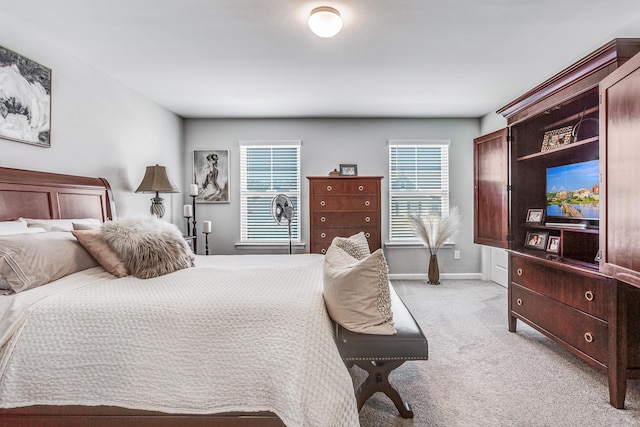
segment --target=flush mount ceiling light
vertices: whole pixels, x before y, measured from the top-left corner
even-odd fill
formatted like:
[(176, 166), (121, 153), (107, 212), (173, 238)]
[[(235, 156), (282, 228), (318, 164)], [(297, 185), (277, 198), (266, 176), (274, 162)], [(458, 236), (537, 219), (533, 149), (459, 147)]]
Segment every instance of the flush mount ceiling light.
[(343, 24), (342, 19), (338, 11), (332, 7), (322, 6), (323, 7), (318, 7), (312, 10), (309, 17), (308, 24), (313, 33), (314, 33), (320, 37), (327, 38), (335, 36), (342, 28)]

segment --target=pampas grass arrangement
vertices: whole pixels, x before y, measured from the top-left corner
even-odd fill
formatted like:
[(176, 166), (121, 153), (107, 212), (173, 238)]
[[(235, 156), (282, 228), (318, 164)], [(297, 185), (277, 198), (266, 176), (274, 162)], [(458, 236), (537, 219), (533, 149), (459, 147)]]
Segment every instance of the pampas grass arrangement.
[(415, 213), (410, 214), (411, 225), (416, 235), (424, 241), (428, 248), (431, 255), (436, 255), (438, 250), (447, 240), (451, 238), (459, 232), (461, 227), (462, 221), (457, 207), (453, 207), (450, 211), (448, 215), (442, 217), (431, 215), (423, 217)]

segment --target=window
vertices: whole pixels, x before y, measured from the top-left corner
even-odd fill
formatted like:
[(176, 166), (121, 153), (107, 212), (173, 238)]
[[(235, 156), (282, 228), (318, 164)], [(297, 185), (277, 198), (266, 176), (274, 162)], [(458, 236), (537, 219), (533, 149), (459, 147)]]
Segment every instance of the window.
[(291, 198), (295, 209), (295, 214), (291, 226), (291, 233), (292, 241), (300, 242), (300, 229), (299, 225), (300, 211), (300, 141), (267, 142), (257, 141), (240, 141), (241, 182), (241, 243), (270, 243), (289, 242), (288, 227), (276, 223), (271, 214), (271, 200), (278, 194), (285, 194)]
[(423, 215), (433, 214), (438, 215), (446, 215), (449, 211), (449, 140), (431, 140), (409, 141), (389, 140), (389, 199), (390, 209), (389, 242), (394, 243), (411, 243), (419, 240), (414, 234), (408, 215), (413, 212)]

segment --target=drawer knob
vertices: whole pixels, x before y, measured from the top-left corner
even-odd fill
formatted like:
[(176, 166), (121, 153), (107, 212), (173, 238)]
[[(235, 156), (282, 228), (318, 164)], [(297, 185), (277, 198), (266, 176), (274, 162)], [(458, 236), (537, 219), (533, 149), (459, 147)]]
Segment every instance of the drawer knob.
[(326, 253), (326, 249), (324, 247), (322, 250), (321, 248), (321, 253), (324, 254)]
[(364, 189), (364, 188), (361, 184), (359, 187), (359, 191), (363, 191)]
[(589, 291), (586, 291), (584, 295), (586, 300), (589, 301), (593, 301), (594, 297), (594, 295), (592, 291), (588, 290)]
[(321, 237), (324, 238), (326, 237), (326, 233), (322, 232), (324, 233), (321, 233)]
[(326, 203), (323, 199), (320, 203), (321, 206), (325, 206)]
[(320, 218), (321, 222), (326, 222), (326, 217), (322, 217)]
[(518, 276), (522, 276), (523, 272), (524, 271), (520, 268), (517, 269), (517, 274)]
[(365, 237), (368, 238), (372, 237), (371, 236), (371, 234), (367, 232), (366, 234), (365, 232)]
[(332, 191), (332, 186), (330, 185), (327, 186), (327, 191)]
[(364, 204), (366, 205), (364, 206), (368, 206), (366, 207), (370, 206), (370, 201), (366, 200)]
[(366, 217), (365, 220), (366, 222), (370, 222), (371, 221), (370, 217)]
[(587, 343), (589, 343), (593, 342), (593, 335), (589, 332), (588, 332), (584, 334), (584, 338)]
[(523, 302), (521, 298), (518, 298), (516, 301), (518, 306), (522, 306)]

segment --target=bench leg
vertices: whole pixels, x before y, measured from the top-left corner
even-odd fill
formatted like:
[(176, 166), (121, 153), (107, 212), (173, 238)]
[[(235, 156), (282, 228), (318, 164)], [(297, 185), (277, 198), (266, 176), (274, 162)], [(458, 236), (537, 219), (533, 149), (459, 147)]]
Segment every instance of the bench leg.
[(395, 361), (361, 361), (354, 363), (358, 366), (368, 372), (369, 375), (356, 392), (356, 396), (358, 405), (358, 410), (360, 410), (366, 401), (375, 393), (379, 391), (387, 395), (393, 402), (403, 418), (413, 418), (414, 414), (408, 402), (403, 401), (399, 393), (393, 387), (390, 383), (388, 377), (391, 372), (404, 363), (404, 359)]

